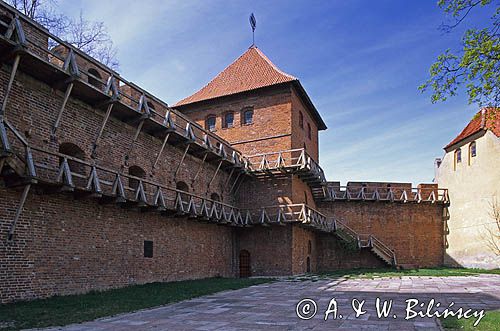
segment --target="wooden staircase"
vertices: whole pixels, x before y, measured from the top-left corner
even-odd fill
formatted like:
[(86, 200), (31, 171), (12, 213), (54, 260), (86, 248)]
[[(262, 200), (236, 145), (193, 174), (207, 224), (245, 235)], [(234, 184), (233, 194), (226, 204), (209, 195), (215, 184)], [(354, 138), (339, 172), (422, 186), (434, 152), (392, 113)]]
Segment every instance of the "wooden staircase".
[(345, 242), (353, 244), (359, 249), (370, 249), (372, 253), (382, 260), (388, 265), (397, 268), (398, 266), (396, 258), (395, 252), (385, 244), (373, 235), (360, 234), (342, 222), (334, 219), (333, 222), (334, 226), (333, 229), (333, 233), (340, 239)]

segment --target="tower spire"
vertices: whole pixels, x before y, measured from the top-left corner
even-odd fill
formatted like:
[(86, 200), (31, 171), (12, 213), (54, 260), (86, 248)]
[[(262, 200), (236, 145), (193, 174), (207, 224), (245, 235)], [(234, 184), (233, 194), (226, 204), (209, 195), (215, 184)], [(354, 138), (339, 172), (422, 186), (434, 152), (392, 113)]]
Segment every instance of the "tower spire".
[(252, 46), (255, 46), (255, 33), (256, 23), (256, 19), (253, 13), (252, 12), (249, 18), (249, 20), (252, 30)]

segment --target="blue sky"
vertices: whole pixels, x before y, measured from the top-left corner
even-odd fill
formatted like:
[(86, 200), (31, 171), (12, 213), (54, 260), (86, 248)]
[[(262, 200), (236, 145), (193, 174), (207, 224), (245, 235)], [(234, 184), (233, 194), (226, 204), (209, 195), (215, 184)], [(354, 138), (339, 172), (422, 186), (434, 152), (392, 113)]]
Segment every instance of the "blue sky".
[[(249, 13), (254, 12), (257, 19), (256, 44), (278, 67), (300, 79), (328, 126), (320, 135), (320, 162), (329, 180), (352, 181), (380, 181), (429, 182), (433, 179), (433, 160), (443, 155), (442, 147), (458, 134), (477, 110), (477, 106), (468, 104), (464, 93), (444, 103), (431, 104), (429, 94), (422, 94), (416, 89), (427, 77), (430, 65), (444, 49), (458, 50), (464, 26), (447, 35), (438, 29), (446, 18), (436, 5), (436, 0), (408, 1), (205, 1), (139, 1), (127, 0), (101, 1), (93, 0), (69, 1), (60, 1), (61, 10), (70, 15), (78, 15), (81, 8), (86, 18), (104, 21), (117, 47), (121, 75), (171, 104), (195, 92), (246, 50), (251, 45), (251, 32), (248, 22)], [(488, 11), (482, 10), (473, 13), (468, 22), (471, 27), (488, 18)]]

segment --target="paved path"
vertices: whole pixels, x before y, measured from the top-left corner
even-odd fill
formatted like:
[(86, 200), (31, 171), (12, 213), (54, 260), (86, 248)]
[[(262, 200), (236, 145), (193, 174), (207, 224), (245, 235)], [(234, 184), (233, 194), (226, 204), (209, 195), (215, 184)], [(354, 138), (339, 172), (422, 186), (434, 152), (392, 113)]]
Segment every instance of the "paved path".
[[(424, 312), (429, 301), (433, 298), (440, 303), (440, 309), (447, 308), (451, 301), (455, 303), (451, 309), (455, 311), (460, 307), (476, 310), (484, 309), (489, 310), (500, 309), (500, 275), (479, 275), (467, 277), (415, 277), (364, 279), (322, 279), (315, 281), (283, 281), (215, 294), (162, 307), (104, 318), (94, 321), (50, 330), (82, 331), (97, 330), (281, 330), (414, 330), (435, 330), (439, 329), (434, 318), (417, 318), (406, 320), (406, 299), (415, 298), (425, 303)], [(300, 320), (296, 314), (296, 305), (303, 298), (315, 299), (318, 308), (316, 316), (309, 320)], [(388, 318), (377, 319), (375, 308), (375, 297), (387, 300), (393, 299), (393, 307)], [(327, 321), (323, 320), (324, 314), (332, 297), (336, 299), (339, 318), (334, 320), (332, 314)], [(363, 307), (367, 312), (356, 318), (351, 305), (353, 298), (366, 301)], [(307, 307), (301, 307), (298, 311), (307, 312)]]

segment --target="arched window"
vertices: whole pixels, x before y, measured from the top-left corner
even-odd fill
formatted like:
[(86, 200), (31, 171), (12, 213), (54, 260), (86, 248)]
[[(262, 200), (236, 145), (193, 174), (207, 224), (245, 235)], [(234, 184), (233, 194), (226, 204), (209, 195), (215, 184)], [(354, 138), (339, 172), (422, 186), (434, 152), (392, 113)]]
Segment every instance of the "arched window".
[(308, 137), (310, 140), (312, 137), (312, 131), (310, 123), (307, 123), (307, 127), (308, 133), (307, 131)]
[[(146, 178), (146, 173), (141, 167), (137, 166), (130, 166), (128, 170), (128, 174), (132, 176), (144, 179)], [(136, 190), (139, 185), (139, 180), (138, 180), (134, 178), (129, 178), (129, 187), (134, 191)]]
[(302, 112), (299, 112), (299, 124), (300, 128), (304, 129), (302, 128), (304, 128), (304, 120)]
[[(176, 189), (185, 192), (189, 192), (189, 187), (186, 183), (182, 181), (178, 181), (176, 184)], [(181, 193), (181, 198), (183, 201), (183, 202), (187, 203), (189, 199), (189, 194), (183, 193)]]
[(216, 127), (216, 116), (214, 115), (210, 115), (206, 118), (205, 123), (205, 128), (210, 131), (215, 131)]
[[(477, 153), (476, 148), (476, 142), (474, 141), (470, 143), (469, 148), (469, 162), (471, 157), (476, 157)], [(470, 162), (468, 163), (470, 164)]]
[(214, 201), (219, 202), (221, 201), (221, 199), (219, 195), (220, 194), (218, 194), (214, 192), (214, 193), (211, 194), (210, 199)]
[(224, 126), (222, 127), (227, 128), (232, 128), (234, 125), (234, 114), (233, 112), (229, 112), (224, 115), (224, 123), (223, 121)]
[(242, 124), (244, 125), (248, 125), (253, 123), (253, 108), (244, 108), (242, 112)]
[[(85, 154), (83, 150), (76, 145), (72, 143), (62, 143), (59, 147), (59, 153), (66, 155), (70, 157), (84, 161), (85, 159)], [(76, 161), (68, 159), (68, 164), (72, 173), (85, 174), (85, 165)], [(59, 163), (61, 164), (64, 158), (60, 158)]]
[(101, 80), (102, 78), (98, 71), (96, 69), (92, 68), (88, 69), (88, 83), (94, 86), (99, 89), (101, 89), (103, 84)]
[(461, 162), (461, 150), (460, 148), (456, 150), (455, 149), (454, 156), (454, 170), (456, 170), (456, 168), (459, 162), (460, 164)]

